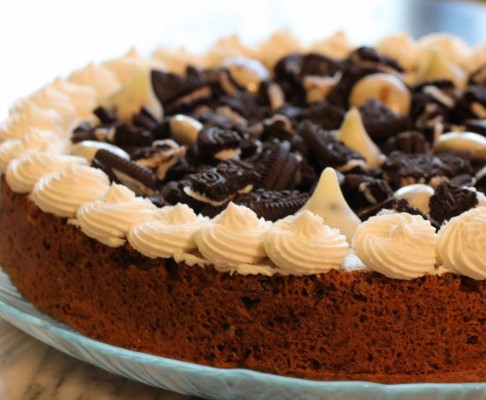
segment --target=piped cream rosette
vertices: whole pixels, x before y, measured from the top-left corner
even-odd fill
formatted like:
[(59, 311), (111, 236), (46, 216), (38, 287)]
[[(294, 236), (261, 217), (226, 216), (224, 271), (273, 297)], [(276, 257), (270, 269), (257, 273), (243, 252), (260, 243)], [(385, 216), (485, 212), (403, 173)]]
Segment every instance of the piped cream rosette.
[(438, 242), (437, 249), (438, 257), (444, 267), (453, 272), (479, 280), (486, 280), (486, 207), (476, 207), (458, 216), (453, 218), (440, 229), (438, 236)]
[(187, 259), (189, 255), (193, 255), (197, 249), (195, 238), (196, 234), (208, 220), (208, 218), (197, 215), (191, 208), (184, 204), (179, 203), (174, 206), (167, 206), (158, 210), (146, 220), (132, 225), (127, 236), (129, 243), (137, 250), (149, 258), (183, 258)]
[(394, 279), (411, 279), (435, 273), (435, 248), (437, 241), (437, 234), (429, 221), (420, 216), (406, 213), (388, 213), (372, 217), (358, 226), (352, 241), (352, 247), (356, 254), (368, 268)]

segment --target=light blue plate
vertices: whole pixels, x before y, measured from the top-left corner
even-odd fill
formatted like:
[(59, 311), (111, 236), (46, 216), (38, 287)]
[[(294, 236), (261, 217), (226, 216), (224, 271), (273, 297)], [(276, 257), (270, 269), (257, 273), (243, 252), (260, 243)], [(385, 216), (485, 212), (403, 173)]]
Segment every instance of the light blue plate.
[(342, 382), (324, 382), (290, 378), (240, 369), (222, 369), (203, 366), (128, 350), (105, 344), (88, 338), (36, 310), (31, 304), (24, 300), (11, 283), (7, 275), (0, 270), (0, 316), (30, 335), (48, 344), (65, 353), (116, 374), (154, 386), (185, 394), (215, 399), (309, 399), (344, 400), (425, 399), (429, 400), (462, 399), (475, 400), (486, 399), (486, 383), (450, 384), (417, 384), (385, 385), (358, 381)]

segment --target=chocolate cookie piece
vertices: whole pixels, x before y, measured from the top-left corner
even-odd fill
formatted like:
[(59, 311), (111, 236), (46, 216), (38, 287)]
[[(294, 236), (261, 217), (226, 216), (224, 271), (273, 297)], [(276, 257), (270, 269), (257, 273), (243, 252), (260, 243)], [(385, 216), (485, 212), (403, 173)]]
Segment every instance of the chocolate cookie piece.
[(141, 107), (140, 111), (136, 114), (133, 117), (132, 121), (134, 126), (142, 128), (146, 130), (151, 130), (155, 128), (159, 123), (159, 122), (155, 116), (145, 107)]
[(164, 108), (166, 115), (169, 115), (186, 111), (191, 109), (196, 105), (201, 103), (212, 97), (212, 91), (203, 74), (199, 71), (193, 68), (188, 68), (186, 75), (179, 75), (156, 70), (151, 70), (151, 79), (154, 92), (156, 96)]
[(292, 188), (295, 182), (295, 176), (298, 170), (299, 162), (297, 158), (291, 151), (291, 146), (289, 141), (273, 141), (266, 144), (262, 152), (261, 161), (256, 164), (256, 169), (261, 177), (258, 183), (259, 186), (267, 190), (272, 190), (277, 191)]
[(225, 106), (227, 106), (235, 112), (237, 113), (248, 121), (254, 121), (258, 120), (260, 116), (259, 109), (256, 97), (250, 93), (246, 92), (238, 92), (231, 96), (222, 96), (218, 104)]
[(381, 203), (392, 197), (393, 197), (393, 191), (386, 181), (366, 175), (352, 174), (346, 174), (341, 184), (342, 193), (350, 207), (355, 211), (374, 205)]
[(349, 106), (348, 100), (352, 89), (358, 81), (366, 76), (378, 72), (375, 68), (364, 67), (347, 62), (344, 69), (343, 68), (341, 78), (337, 84), (326, 97), (326, 101), (327, 101), (334, 106), (340, 107), (347, 110)]
[(459, 122), (467, 119), (471, 119), (475, 118), (484, 119), (486, 118), (486, 85), (474, 85), (467, 88), (457, 100), (453, 110), (454, 119)]
[(478, 205), (478, 201), (476, 193), (472, 190), (460, 187), (444, 181), (443, 180), (435, 189), (434, 193), (429, 200), (430, 216), (433, 221), (437, 226), (441, 226), (446, 221), (465, 212)]
[(217, 157), (218, 153), (224, 150), (229, 150), (238, 149), (243, 139), (243, 137), (236, 131), (231, 129), (218, 127), (219, 126), (205, 126), (199, 133), (197, 139), (197, 148), (201, 156), (211, 158)]
[(328, 57), (324, 56), (323, 54), (313, 53), (312, 52), (307, 54), (302, 58), (302, 62), (300, 72), (300, 78), (311, 75), (312, 76), (329, 77), (333, 76), (341, 70), (342, 66), (337, 62)]
[(237, 196), (234, 200), (235, 204), (243, 205), (253, 210), (259, 217), (263, 217), (265, 220), (274, 221), (295, 213), (305, 205), (309, 197), (308, 193), (302, 193), (298, 191), (291, 191), (287, 190), (279, 191), (273, 191), (261, 189), (258, 189), (249, 193)]
[(114, 127), (114, 132), (113, 136), (111, 140), (114, 144), (126, 150), (132, 148), (150, 146), (154, 140), (154, 138), (151, 132), (145, 129), (123, 123), (121, 123)]
[(395, 151), (399, 151), (405, 153), (413, 154), (422, 153), (426, 153), (429, 147), (428, 143), (422, 133), (418, 131), (404, 131), (393, 137), (390, 137), (382, 147), (385, 154), (389, 154)]
[(339, 128), (344, 120), (345, 112), (343, 108), (335, 106), (327, 102), (324, 102), (310, 107), (301, 114), (300, 119), (310, 121), (319, 126), (323, 129), (328, 130), (334, 130)]
[(157, 184), (157, 179), (155, 174), (149, 169), (141, 166), (132, 161), (127, 160), (111, 152), (104, 149), (101, 149), (96, 152), (93, 162), (106, 173), (110, 178), (110, 179), (123, 184), (139, 195), (152, 195), (155, 191)]
[(418, 215), (425, 219), (429, 219), (428, 218), (422, 211), (417, 208), (413, 207), (406, 199), (402, 198), (403, 199), (394, 199), (392, 206), (392, 209), (398, 212), (404, 212), (413, 215)]
[(380, 53), (373, 48), (364, 46), (362, 46), (352, 51), (348, 57), (349, 61), (356, 65), (368, 68), (372, 68), (376, 70), (376, 72), (403, 72), (403, 70), (400, 66), (395, 60)]
[(409, 127), (409, 122), (406, 116), (396, 113), (387, 108), (382, 102), (376, 99), (370, 99), (363, 104), (359, 109), (365, 129), (371, 138), (375, 141), (385, 140), (386, 139), (394, 136), (401, 132), (406, 131)]
[(101, 106), (99, 106), (93, 110), (93, 114), (98, 118), (101, 124), (110, 125), (115, 123), (119, 121), (114, 111)]
[(455, 153), (442, 153), (437, 155), (421, 154), (408, 154), (396, 151), (390, 154), (382, 166), (383, 172), (383, 178), (394, 188), (398, 188), (406, 185), (415, 183), (436, 184), (445, 178), (449, 179), (461, 174), (472, 174), (472, 169), (470, 161), (461, 154)]
[(216, 167), (207, 169), (187, 177), (188, 185), (183, 188), (186, 194), (200, 201), (209, 203), (213, 205), (220, 205), (236, 196), (244, 191), (250, 191), (254, 183), (258, 181), (259, 176), (253, 168), (245, 163), (232, 160), (226, 160), (217, 165)]
[(339, 141), (335, 137), (331, 132), (321, 129), (316, 125), (309, 121), (303, 121), (297, 128), (297, 133), (301, 136), (308, 147), (312, 161), (317, 167), (321, 170), (327, 167), (332, 167), (338, 170), (342, 170), (353, 169), (353, 166), (365, 166), (365, 162), (362, 156)]
[(275, 139), (284, 140), (290, 140), (295, 134), (295, 130), (290, 119), (286, 115), (276, 113), (270, 118), (263, 120), (263, 130), (261, 136), (261, 140), (263, 141)]

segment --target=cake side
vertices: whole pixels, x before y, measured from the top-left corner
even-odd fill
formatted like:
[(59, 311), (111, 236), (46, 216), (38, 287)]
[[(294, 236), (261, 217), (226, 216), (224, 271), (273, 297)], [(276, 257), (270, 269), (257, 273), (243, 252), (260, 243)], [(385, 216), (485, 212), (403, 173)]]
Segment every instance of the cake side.
[(385, 383), (424, 382), (472, 382), (486, 380), (485, 365), (486, 344), (484, 340), (486, 282), (448, 273), (409, 280), (393, 280), (373, 272), (333, 270), (325, 274), (306, 276), (265, 276), (222, 273), (211, 267), (188, 266), (168, 260), (146, 258), (128, 246), (111, 248), (89, 238), (60, 218), (43, 212), (24, 195), (13, 193), (3, 180), (0, 203), (0, 263), (20, 292), (40, 310), (64, 322), (92, 338), (126, 348), (217, 367), (239, 367), (310, 379), (339, 380), (364, 380)]

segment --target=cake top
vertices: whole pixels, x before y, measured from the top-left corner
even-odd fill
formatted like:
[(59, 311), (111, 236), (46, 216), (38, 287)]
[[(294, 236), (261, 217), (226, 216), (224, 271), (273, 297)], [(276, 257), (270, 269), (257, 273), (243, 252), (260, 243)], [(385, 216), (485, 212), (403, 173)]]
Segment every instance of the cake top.
[[(98, 65), (92, 64), (73, 72), (67, 80), (59, 79), (15, 105), (0, 129), (0, 167), (10, 187), (18, 193), (31, 193), (31, 199), (44, 211), (63, 217), (93, 238), (115, 248), (127, 243), (148, 257), (172, 258), (193, 265), (212, 265), (223, 271), (256, 274), (318, 274), (334, 268), (374, 270), (391, 278), (406, 279), (450, 271), (480, 279), (486, 277), (485, 253), (477, 244), (486, 231), (486, 137), (486, 47), (471, 48), (459, 39), (445, 34), (429, 35), (415, 42), (407, 34), (388, 36), (372, 47), (354, 47), (341, 32), (306, 48), (284, 31), (251, 49), (234, 37), (221, 40), (202, 56), (160, 48), (147, 60), (133, 50), (121, 58)], [(474, 256), (464, 260), (454, 254), (466, 249)], [(464, 240), (475, 228), (475, 241)], [(468, 224), (472, 214), (477, 224)]]

